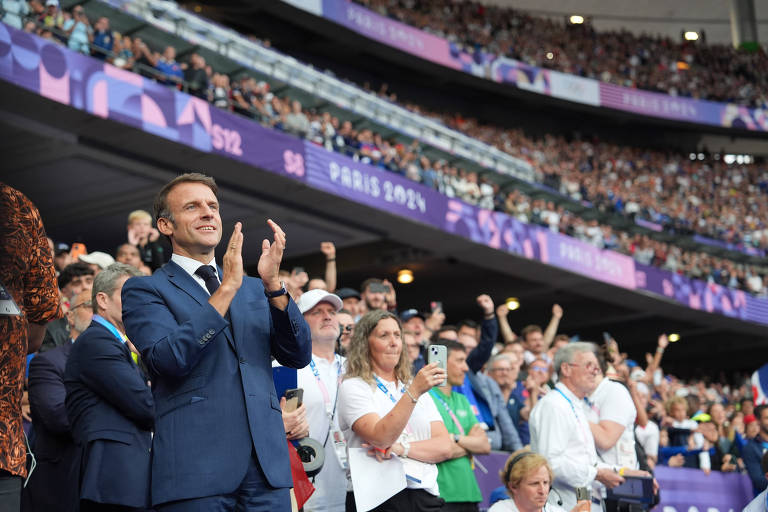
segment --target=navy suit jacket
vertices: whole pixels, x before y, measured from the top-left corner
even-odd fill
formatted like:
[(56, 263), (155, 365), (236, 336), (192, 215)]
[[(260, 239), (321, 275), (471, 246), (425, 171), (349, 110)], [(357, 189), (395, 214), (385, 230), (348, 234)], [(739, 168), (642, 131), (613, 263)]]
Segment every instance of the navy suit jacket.
[(238, 488), (247, 471), (251, 456), (255, 453), (268, 483), (275, 488), (292, 487), (289, 458), (280, 408), (272, 377), (271, 354), (283, 365), (296, 368), (306, 367), (311, 358), (311, 335), (305, 320), (291, 298), (285, 312), (273, 307), (266, 298), (261, 280), (246, 277), (231, 304), (226, 320), (208, 303), (209, 296), (199, 283), (172, 260), (151, 276), (129, 278), (122, 290), (123, 320), (128, 336), (139, 349), (150, 372), (157, 409), (152, 466), (152, 505), (170, 501), (231, 493)]
[(54, 510), (65, 512), (78, 510), (79, 451), (73, 440), (65, 406), (66, 392), (64, 382), (64, 375), (67, 359), (73, 344), (68, 340), (65, 344), (43, 353), (38, 354), (30, 361), (28, 382), (29, 396), (34, 435), (31, 447), (37, 462), (36, 468), (32, 473), (25, 491), (29, 501), (30, 510), (40, 512)]
[(71, 350), (65, 370), (66, 408), (75, 441), (81, 446), (80, 498), (102, 503), (116, 504), (134, 507), (147, 507), (149, 499), (151, 430), (154, 422), (154, 399), (144, 377), (133, 360), (129, 349), (101, 324), (94, 322), (79, 336)]

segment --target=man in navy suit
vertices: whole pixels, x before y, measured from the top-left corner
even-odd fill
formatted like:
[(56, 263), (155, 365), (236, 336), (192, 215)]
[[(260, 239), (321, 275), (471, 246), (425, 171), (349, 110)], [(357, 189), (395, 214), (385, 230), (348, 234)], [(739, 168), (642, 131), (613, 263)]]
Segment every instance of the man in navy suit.
[(216, 184), (212, 178), (192, 172), (173, 179), (158, 194), (154, 207), (158, 230), (170, 240), (173, 250), (172, 260), (150, 276), (129, 280), (123, 291), (123, 314), (127, 333), (139, 349), (150, 372), (157, 409), (152, 462), (152, 503), (159, 511), (290, 511), (289, 489), (292, 484), (286, 440), (279, 403), (272, 379), (270, 354), (283, 365), (298, 368), (308, 365), (311, 357), (311, 338), (308, 326), (277, 276), (287, 238), (277, 223), (267, 221), (275, 236), (272, 244), (265, 238), (257, 268), (260, 279), (243, 277), (242, 226), (237, 222), (222, 261), (222, 269), (216, 266), (215, 250), (223, 235)]
[(66, 407), (74, 438), (81, 448), (80, 491), (81, 511), (101, 510), (113, 512), (146, 508), (149, 500), (151, 431), (154, 421), (154, 400), (146, 381), (132, 357), (121, 318), (121, 288), (129, 277), (142, 275), (136, 268), (116, 262), (98, 274), (94, 280), (92, 292), (93, 322), (77, 339), (72, 348), (65, 368)]
[(75, 339), (89, 327), (93, 316), (91, 287), (73, 296), (66, 317), (69, 329), (69, 341), (47, 352), (37, 354), (30, 363), (28, 378), (29, 400), (33, 425), (32, 448), (37, 463), (36, 468), (30, 475), (25, 491), (25, 510), (32, 512), (46, 512), (52, 510), (66, 512), (78, 510), (79, 453), (72, 437), (71, 428), (66, 413), (64, 375), (67, 359)]

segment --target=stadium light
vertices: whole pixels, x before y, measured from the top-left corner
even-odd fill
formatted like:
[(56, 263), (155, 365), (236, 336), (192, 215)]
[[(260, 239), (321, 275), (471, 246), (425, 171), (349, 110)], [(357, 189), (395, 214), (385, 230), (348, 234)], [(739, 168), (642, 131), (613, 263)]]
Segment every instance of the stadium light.
[(584, 17), (580, 15), (571, 15), (569, 19), (570, 23), (575, 25), (579, 25), (584, 23)]
[(696, 41), (700, 38), (698, 32), (694, 31), (685, 31), (684, 34), (684, 39), (687, 41)]
[(402, 284), (407, 284), (412, 283), (414, 279), (413, 272), (408, 269), (403, 269), (399, 271), (398, 270), (397, 281)]
[(513, 311), (519, 309), (520, 305), (520, 303), (518, 299), (514, 297), (511, 297), (506, 299), (506, 303), (507, 307), (510, 311)]
[(668, 335), (668, 338), (669, 342), (673, 343), (679, 341), (680, 339), (680, 335), (676, 333), (672, 333)]

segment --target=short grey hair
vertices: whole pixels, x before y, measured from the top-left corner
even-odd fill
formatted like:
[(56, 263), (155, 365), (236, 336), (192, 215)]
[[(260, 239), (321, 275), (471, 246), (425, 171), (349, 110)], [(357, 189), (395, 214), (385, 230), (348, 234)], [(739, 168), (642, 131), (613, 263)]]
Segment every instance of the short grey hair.
[(91, 297), (93, 313), (98, 315), (98, 306), (96, 298), (98, 293), (104, 293), (110, 296), (114, 293), (117, 288), (117, 283), (119, 279), (125, 276), (132, 277), (143, 276), (143, 273), (134, 267), (123, 263), (113, 263), (101, 272), (94, 278)]
[(559, 377), (561, 374), (561, 368), (564, 363), (572, 363), (577, 353), (581, 353), (590, 352), (597, 355), (597, 344), (590, 342), (570, 342), (556, 352), (554, 359), (554, 367)]
[(498, 354), (494, 356), (489, 360), (488, 365), (488, 370), (492, 367), (495, 362), (502, 360), (506, 360), (510, 362), (511, 365), (511, 359), (508, 354), (504, 353), (505, 354)]

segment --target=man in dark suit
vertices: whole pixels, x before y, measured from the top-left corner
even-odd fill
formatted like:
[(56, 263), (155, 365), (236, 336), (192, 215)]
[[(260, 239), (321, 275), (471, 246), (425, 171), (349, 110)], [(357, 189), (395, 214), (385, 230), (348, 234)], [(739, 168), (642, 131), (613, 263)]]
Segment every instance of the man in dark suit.
[(128, 347), (121, 316), (121, 289), (127, 278), (141, 274), (137, 269), (121, 263), (115, 263), (97, 275), (93, 283), (92, 298), (94, 314), (92, 323), (78, 338), (72, 348), (65, 368), (66, 407), (74, 438), (81, 448), (80, 490), (81, 510), (85, 512), (92, 510), (117, 511), (140, 509), (148, 505), (149, 497), (151, 429), (154, 422), (154, 400), (146, 381), (133, 359)]
[(165, 185), (154, 202), (157, 229), (170, 240), (173, 250), (172, 260), (151, 276), (129, 280), (123, 291), (123, 315), (127, 332), (138, 348), (150, 372), (157, 408), (152, 467), (152, 502), (158, 511), (290, 511), (289, 491), (292, 481), (281, 411), (272, 379), (270, 354), (284, 366), (304, 368), (311, 359), (311, 337), (306, 322), (277, 276), (285, 245), (285, 234), (275, 222), (267, 221), (274, 233), (273, 243), (263, 239), (257, 279), (243, 276), (241, 223), (236, 224), (219, 269), (215, 262), (215, 249), (223, 236), (216, 184), (212, 178), (194, 173), (182, 175)]
[(89, 288), (72, 297), (66, 317), (69, 327), (69, 341), (61, 346), (35, 356), (30, 363), (28, 378), (29, 399), (33, 424), (32, 449), (37, 463), (36, 468), (30, 475), (24, 491), (26, 497), (23, 509), (34, 512), (46, 512), (52, 510), (66, 512), (78, 510), (79, 451), (73, 440), (65, 406), (66, 389), (64, 383), (64, 374), (67, 359), (74, 341), (90, 324), (93, 316), (91, 290)]

